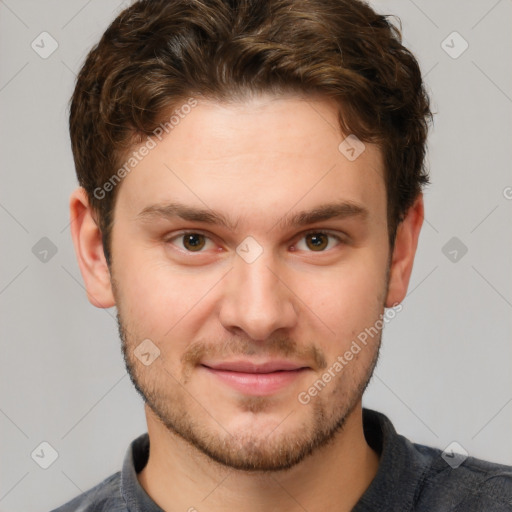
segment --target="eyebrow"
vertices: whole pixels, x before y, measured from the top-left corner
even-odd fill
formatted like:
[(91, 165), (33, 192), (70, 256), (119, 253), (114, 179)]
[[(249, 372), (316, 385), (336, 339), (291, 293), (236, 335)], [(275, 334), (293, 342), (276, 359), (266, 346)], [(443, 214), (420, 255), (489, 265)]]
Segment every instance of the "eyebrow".
[[(136, 220), (151, 221), (161, 218), (168, 220), (179, 218), (184, 220), (222, 226), (230, 230), (235, 231), (239, 221), (234, 222), (219, 212), (213, 210), (193, 207), (177, 202), (171, 202), (163, 204), (155, 204), (146, 207), (136, 216)], [(358, 218), (364, 221), (369, 217), (369, 210), (362, 205), (351, 201), (343, 201), (320, 205), (310, 210), (306, 210), (291, 214), (287, 214), (277, 222), (282, 229), (304, 226), (318, 222), (333, 219)]]

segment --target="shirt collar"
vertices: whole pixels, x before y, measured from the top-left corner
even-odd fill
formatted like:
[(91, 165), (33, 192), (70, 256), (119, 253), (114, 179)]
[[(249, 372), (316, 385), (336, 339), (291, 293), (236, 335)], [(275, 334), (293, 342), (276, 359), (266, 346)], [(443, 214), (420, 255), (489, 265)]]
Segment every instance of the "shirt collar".
[(368, 443), (380, 456), (378, 469), (376, 475), (365, 492), (357, 503), (352, 512), (382, 511), (384, 503), (386, 509), (405, 511), (413, 508), (416, 492), (430, 465), (430, 461), (428, 457), (421, 454), (409, 440), (397, 433), (391, 422), (384, 414), (368, 409), (363, 409), (363, 425), (365, 437)]
[(126, 503), (129, 512), (164, 512), (152, 499), (146, 492), (138, 480), (137, 473), (141, 471), (147, 463), (149, 456), (149, 437), (148, 433), (144, 433), (134, 440), (130, 445), (125, 456), (121, 473), (121, 494)]
[[(429, 465), (428, 458), (423, 456), (410, 441), (397, 433), (391, 422), (384, 414), (368, 409), (363, 409), (363, 426), (366, 439), (369, 444), (379, 455), (379, 467), (376, 475), (365, 492), (355, 506), (353, 512), (381, 511), (383, 504), (393, 504), (393, 510), (410, 510), (414, 501), (415, 492)], [(134, 440), (126, 452), (121, 473), (121, 494), (127, 505), (129, 512), (164, 512), (150, 497), (145, 491), (137, 479), (137, 473), (141, 471), (147, 463), (149, 455), (149, 433), (144, 433)]]

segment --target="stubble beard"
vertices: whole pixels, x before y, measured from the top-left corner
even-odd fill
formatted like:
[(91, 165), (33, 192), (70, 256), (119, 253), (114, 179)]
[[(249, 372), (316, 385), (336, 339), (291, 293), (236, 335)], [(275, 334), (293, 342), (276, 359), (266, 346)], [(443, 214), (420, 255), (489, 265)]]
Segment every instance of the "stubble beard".
[[(381, 336), (373, 341), (373, 346), (368, 345), (362, 350), (372, 350), (373, 354), (369, 364), (360, 373), (357, 382), (345, 380), (338, 374), (334, 379), (340, 379), (326, 386), (334, 386), (332, 391), (327, 388), (311, 399), (310, 403), (303, 405), (298, 402), (290, 406), (290, 410), (284, 413), (282, 419), (271, 432), (265, 435), (253, 432), (228, 432), (215, 418), (208, 406), (195, 399), (163, 366), (163, 359), (158, 369), (154, 362), (152, 372), (158, 371), (157, 378), (146, 379), (144, 375), (148, 370), (134, 357), (133, 350), (136, 345), (130, 337), (118, 311), (117, 319), (125, 365), (133, 385), (155, 416), (171, 434), (175, 434), (213, 461), (235, 470), (269, 472), (286, 470), (298, 464), (315, 451), (333, 442), (358, 403), (370, 381), (379, 356)], [(243, 413), (263, 414), (272, 403), (272, 397), (246, 396), (237, 401), (237, 407)], [(311, 410), (308, 420), (294, 423), (294, 412), (302, 413), (305, 406)], [(191, 405), (197, 410), (199, 402), (204, 414), (204, 421), (190, 413)], [(161, 391), (173, 388), (169, 393)]]
[[(152, 378), (147, 378), (147, 368), (140, 365), (133, 352), (139, 338), (127, 329), (127, 324), (122, 317), (120, 301), (116, 301), (118, 307), (117, 320), (123, 355), (127, 371), (135, 388), (154, 415), (172, 435), (178, 436), (210, 460), (232, 469), (250, 472), (271, 472), (287, 470), (295, 466), (317, 450), (330, 444), (342, 430), (348, 418), (360, 401), (369, 383), (378, 360), (382, 336), (382, 330), (362, 351), (372, 350), (369, 358), (362, 358), (364, 367), (350, 373), (348, 379), (343, 379), (345, 368), (334, 379), (332, 390), (324, 390), (306, 405), (295, 403), (278, 425), (264, 437), (260, 433), (228, 432), (208, 410), (208, 404), (201, 404), (206, 422), (190, 414), (190, 404), (195, 405), (201, 402), (190, 395), (183, 385), (187, 378), (179, 382), (165, 367), (163, 358), (158, 358), (160, 366), (154, 364)], [(272, 397), (242, 397), (237, 404), (242, 412), (263, 413), (272, 402)], [(312, 410), (308, 421), (297, 422), (290, 428), (294, 421), (294, 410), (308, 406)], [(389, 270), (388, 266), (385, 290), (381, 298), (386, 297), (389, 280)], [(358, 364), (356, 358), (349, 364), (353, 367)], [(170, 388), (175, 388), (166, 394)]]

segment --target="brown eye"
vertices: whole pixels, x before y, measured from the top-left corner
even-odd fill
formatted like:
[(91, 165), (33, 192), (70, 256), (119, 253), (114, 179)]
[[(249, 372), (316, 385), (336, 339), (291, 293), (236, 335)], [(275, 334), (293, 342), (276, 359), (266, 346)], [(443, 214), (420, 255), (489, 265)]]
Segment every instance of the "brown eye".
[(324, 233), (314, 233), (306, 235), (307, 245), (310, 248), (315, 251), (321, 251), (327, 247), (328, 243), (328, 236)]
[(188, 250), (192, 252), (197, 252), (201, 250), (205, 245), (205, 236), (201, 234), (197, 233), (189, 233), (182, 235), (183, 242), (183, 246)]
[(213, 247), (215, 245), (208, 236), (199, 232), (183, 232), (176, 234), (172, 237), (167, 238), (165, 242), (177, 246), (182, 251), (193, 253), (202, 253), (206, 251), (202, 250), (210, 243)]
[[(332, 233), (321, 231), (311, 231), (302, 235), (302, 237), (297, 245), (297, 249), (309, 252), (326, 252), (332, 248), (332, 247), (343, 243), (342, 238)], [(334, 239), (334, 245), (332, 242)]]

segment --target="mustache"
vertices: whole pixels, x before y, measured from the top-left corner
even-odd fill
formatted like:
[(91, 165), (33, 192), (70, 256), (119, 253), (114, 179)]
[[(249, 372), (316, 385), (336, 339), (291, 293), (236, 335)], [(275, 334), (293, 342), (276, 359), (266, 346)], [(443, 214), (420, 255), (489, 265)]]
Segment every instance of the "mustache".
[(246, 339), (235, 339), (231, 338), (220, 343), (202, 342), (200, 341), (192, 343), (183, 354), (181, 358), (182, 366), (191, 368), (198, 365), (206, 358), (222, 360), (235, 356), (257, 356), (288, 358), (303, 362), (315, 370), (321, 370), (327, 368), (327, 361), (323, 353), (318, 347), (313, 344), (309, 344), (304, 346), (300, 346), (293, 340), (287, 337), (279, 336), (281, 337), (275, 337), (263, 342), (257, 342)]

